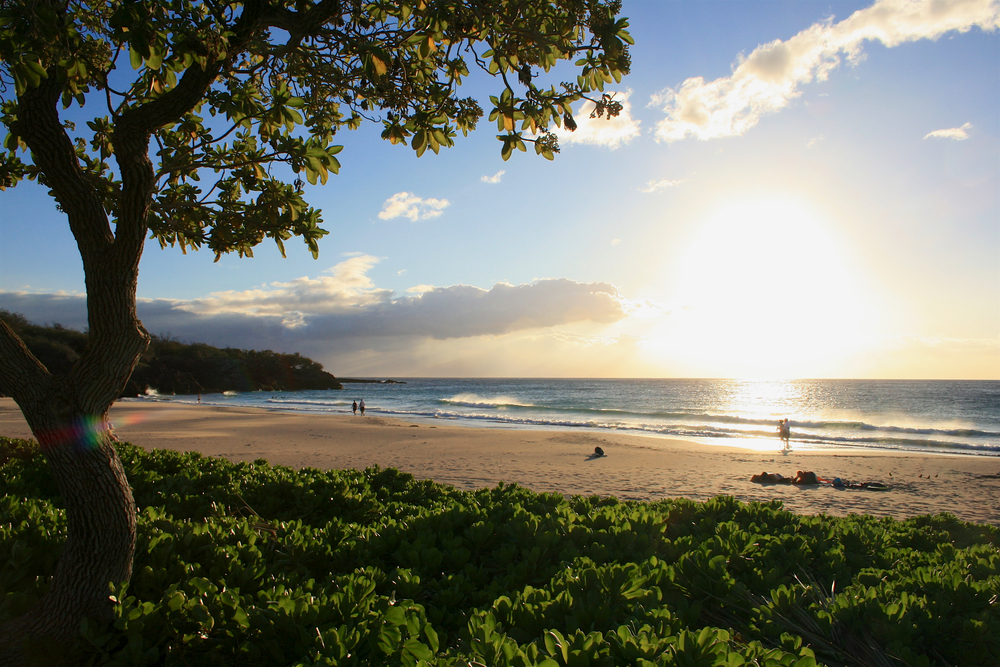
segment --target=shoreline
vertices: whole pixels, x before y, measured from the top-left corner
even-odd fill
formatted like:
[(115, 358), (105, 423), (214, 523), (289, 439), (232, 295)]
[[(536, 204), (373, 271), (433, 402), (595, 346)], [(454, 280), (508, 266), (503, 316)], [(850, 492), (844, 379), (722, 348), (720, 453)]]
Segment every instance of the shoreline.
[[(780, 383), (786, 393), (774, 399), (767, 398), (770, 384), (742, 383), (735, 390), (722, 380), (655, 380), (647, 384), (624, 381), (433, 379), (413, 379), (413, 386), (405, 389), (376, 384), (346, 394), (333, 392), (229, 392), (224, 395), (205, 395), (203, 403), (219, 406), (239, 406), (351, 415), (351, 399), (365, 398), (372, 414), (429, 424), (453, 423), (470, 427), (568, 430), (578, 432), (611, 432), (755, 448), (775, 443), (778, 415), (792, 416), (792, 438), (797, 448), (886, 450), (919, 453), (936, 452), (1000, 457), (1000, 424), (989, 405), (991, 390), (973, 389), (950, 382), (935, 390), (923, 382), (886, 387), (884, 381), (849, 381), (849, 388), (836, 381), (792, 381)], [(197, 395), (156, 395), (123, 399), (197, 404)], [(942, 391), (955, 392), (957, 404), (939, 403), (932, 410), (924, 403), (938, 400)], [(867, 397), (860, 408), (858, 396)]]
[[(515, 483), (538, 492), (555, 492), (567, 495), (613, 495), (622, 500), (652, 501), (679, 496), (702, 502), (718, 495), (731, 495), (743, 502), (781, 500), (787, 510), (801, 514), (823, 513), (840, 516), (861, 513), (905, 519), (912, 516), (947, 512), (967, 521), (1000, 525), (1000, 461), (983, 456), (934, 452), (919, 453), (884, 450), (794, 450), (783, 453), (776, 441), (773, 451), (662, 437), (610, 432), (468, 426), (418, 423), (397, 418), (288, 412), (279, 409), (176, 404), (167, 402), (119, 401), (109, 412), (117, 437), (147, 449), (194, 451), (235, 461), (267, 460), (273, 465), (318, 469), (388, 467), (465, 490)], [(811, 470), (823, 477), (838, 477), (856, 482), (883, 481), (891, 487), (889, 491), (755, 484), (749, 477), (763, 471), (794, 475), (797, 470)], [(29, 438), (33, 437), (13, 399), (0, 398), (0, 436)], [(608, 454), (602, 458), (592, 456), (597, 445)]]

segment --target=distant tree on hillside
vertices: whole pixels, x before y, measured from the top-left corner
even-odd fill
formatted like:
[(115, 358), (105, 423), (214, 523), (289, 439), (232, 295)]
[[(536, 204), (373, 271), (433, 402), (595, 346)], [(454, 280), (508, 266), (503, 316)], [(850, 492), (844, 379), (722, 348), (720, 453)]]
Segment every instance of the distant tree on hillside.
[[(457, 133), (474, 129), (483, 112), (476, 99), (459, 97), (458, 89), (473, 66), (492, 74), (500, 85), (489, 118), (497, 123), (503, 159), (532, 142), (537, 153), (550, 159), (558, 149), (552, 125), (573, 127), (571, 103), (629, 72), (627, 21), (617, 18), (618, 0), (128, 0), (4, 0), (0, 6), (0, 119), (9, 131), (0, 155), (0, 189), (31, 178), (50, 189), (78, 244), (86, 280), (89, 332), (87, 346), (64, 375), (48, 369), (7, 325), (0, 324), (0, 379), (14, 397), (42, 446), (66, 507), (70, 534), (47, 594), (39, 606), (0, 629), (0, 652), (16, 663), (35, 645), (55, 646), (76, 636), (82, 616), (108, 616), (108, 582), (129, 580), (135, 541), (135, 505), (106, 423), (107, 409), (120, 394), (150, 341), (134, 307), (139, 261), (147, 237), (183, 250), (207, 247), (218, 256), (232, 251), (246, 257), (267, 237), (282, 247), (294, 234), (316, 254), (323, 234), (320, 212), (306, 204), (302, 179), (319, 184), (338, 171), (336, 133), (370, 121), (382, 123), (384, 139), (410, 146), (418, 155), (452, 145)], [(537, 87), (534, 76), (564, 60), (575, 60), (580, 75), (558, 87)], [(99, 111), (79, 127), (61, 117), (59, 110), (77, 105)], [(614, 115), (621, 107), (607, 96), (594, 97), (599, 115)]]
[[(86, 347), (87, 337), (85, 333), (71, 329), (65, 328), (58, 324), (47, 326), (35, 325), (19, 314), (0, 310), (0, 320), (19, 336), (28, 349), (52, 374), (65, 375), (79, 359)], [(2, 390), (2, 376), (0, 376), (0, 390)]]
[[(129, 397), (144, 394), (149, 388), (161, 393), (193, 394), (228, 391), (250, 391), (259, 390), (286, 391), (326, 389), (342, 389), (342, 385), (318, 363), (297, 353), (287, 354), (264, 350), (221, 349), (202, 343), (183, 343), (168, 336), (151, 336), (149, 347), (142, 355), (122, 394)], [(30, 352), (54, 374), (64, 374), (69, 371), (86, 348), (88, 334), (54, 324), (50, 326), (35, 325), (19, 314), (0, 310), (0, 322), (6, 323), (22, 340)], [(0, 382), (0, 396), (6, 392)]]
[(124, 391), (125, 395), (143, 394), (148, 389), (154, 389), (161, 393), (185, 394), (256, 390), (289, 391), (312, 389), (342, 389), (342, 385), (318, 363), (297, 353), (286, 354), (265, 350), (220, 349), (204, 344), (186, 344), (153, 336), (148, 349), (143, 355)]

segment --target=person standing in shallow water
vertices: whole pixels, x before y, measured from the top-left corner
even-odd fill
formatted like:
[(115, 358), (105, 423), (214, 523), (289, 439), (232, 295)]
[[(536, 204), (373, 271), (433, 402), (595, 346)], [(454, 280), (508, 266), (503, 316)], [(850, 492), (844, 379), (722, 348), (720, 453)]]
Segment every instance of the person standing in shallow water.
[(358, 404), (356, 400), (355, 400), (352, 405), (352, 410), (354, 415), (357, 415), (358, 408)]
[(360, 404), (359, 402), (358, 407), (360, 411), (361, 416), (364, 416), (365, 412), (365, 404), (364, 399), (361, 399)]
[(783, 444), (785, 449), (788, 449), (790, 445), (790, 427), (788, 418), (784, 418), (783, 420), (779, 421), (779, 425), (778, 429), (780, 438)]

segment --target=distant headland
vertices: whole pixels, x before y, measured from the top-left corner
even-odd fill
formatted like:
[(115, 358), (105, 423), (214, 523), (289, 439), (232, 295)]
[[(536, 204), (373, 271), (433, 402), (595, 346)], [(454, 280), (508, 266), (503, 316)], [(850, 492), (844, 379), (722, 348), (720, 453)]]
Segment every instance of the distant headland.
[[(167, 336), (153, 336), (148, 348), (141, 358), (122, 394), (123, 398), (142, 395), (152, 389), (161, 394), (190, 394), (251, 391), (342, 390), (343, 386), (335, 376), (323, 370), (322, 364), (297, 354), (286, 354), (265, 350), (222, 349), (199, 343), (182, 343)], [(34, 325), (21, 315), (0, 310), (0, 318), (18, 334), (35, 357), (53, 373), (62, 374), (69, 371), (86, 348), (87, 334), (55, 324), (51, 326)]]

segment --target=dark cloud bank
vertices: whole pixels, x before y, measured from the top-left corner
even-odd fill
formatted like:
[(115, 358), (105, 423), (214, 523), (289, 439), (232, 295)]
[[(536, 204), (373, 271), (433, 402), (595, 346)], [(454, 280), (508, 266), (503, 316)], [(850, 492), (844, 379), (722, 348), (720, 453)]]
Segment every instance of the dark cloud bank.
[[(614, 286), (604, 283), (580, 283), (565, 279), (549, 279), (521, 285), (498, 284), (489, 290), (463, 285), (435, 289), (416, 296), (409, 296), (338, 309), (333, 313), (314, 314), (291, 311), (284, 316), (257, 316), (230, 313), (198, 314), (185, 309), (186, 302), (163, 300), (143, 300), (138, 303), (138, 314), (150, 334), (171, 336), (186, 342), (200, 342), (222, 347), (269, 349), (286, 352), (323, 349), (321, 344), (355, 346), (363, 340), (366, 347), (380, 346), (379, 339), (444, 339), (506, 334), (516, 331), (543, 328), (584, 321), (611, 323), (624, 318), (623, 300)], [(87, 328), (85, 297), (77, 295), (45, 294), (0, 291), (0, 309), (20, 313), (36, 324), (58, 324), (75, 329)], [(387, 347), (398, 347), (399, 341), (382, 340)]]

